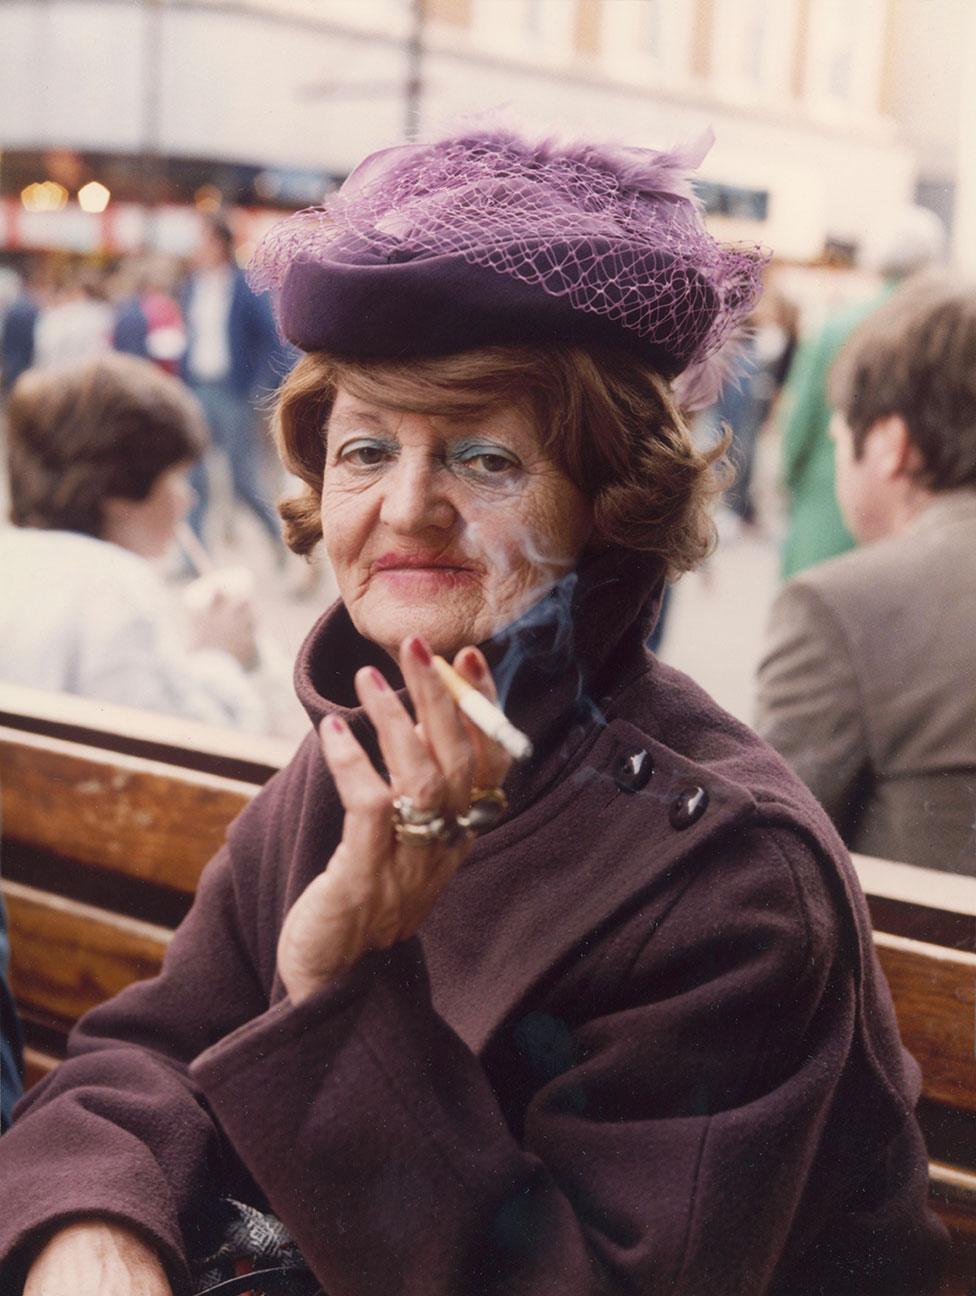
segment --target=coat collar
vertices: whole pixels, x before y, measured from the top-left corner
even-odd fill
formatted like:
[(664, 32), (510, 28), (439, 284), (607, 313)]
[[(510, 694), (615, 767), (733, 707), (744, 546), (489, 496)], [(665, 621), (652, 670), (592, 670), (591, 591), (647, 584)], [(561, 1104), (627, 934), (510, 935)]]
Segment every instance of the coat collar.
[(944, 527), (945, 525), (969, 520), (976, 521), (976, 489), (967, 488), (937, 493), (930, 502), (911, 522), (906, 530), (911, 533), (916, 534)]

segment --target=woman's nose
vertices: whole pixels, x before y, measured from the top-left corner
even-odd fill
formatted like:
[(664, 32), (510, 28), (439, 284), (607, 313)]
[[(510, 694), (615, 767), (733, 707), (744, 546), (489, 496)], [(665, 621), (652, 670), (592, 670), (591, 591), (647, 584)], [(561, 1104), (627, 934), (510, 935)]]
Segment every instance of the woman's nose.
[(455, 523), (456, 511), (449, 493), (448, 474), (441, 465), (428, 459), (414, 459), (404, 456), (385, 478), (381, 520), (392, 529), (407, 534), (415, 534), (428, 529), (447, 530)]

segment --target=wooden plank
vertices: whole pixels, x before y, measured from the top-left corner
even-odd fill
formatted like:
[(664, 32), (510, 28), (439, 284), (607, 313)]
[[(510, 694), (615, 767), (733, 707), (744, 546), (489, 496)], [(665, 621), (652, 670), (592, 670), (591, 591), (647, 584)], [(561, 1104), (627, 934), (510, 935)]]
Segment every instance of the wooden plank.
[(33, 848), (190, 893), (194, 890), (202, 867), (223, 843), (227, 825), (259, 789), (256, 785), (67, 742), (0, 727), (0, 788), (4, 836)]
[(286, 764), (295, 750), (295, 742), (269, 736), (245, 734), (229, 729), (64, 694), (32, 689), (0, 682), (0, 726), (96, 747), (262, 785), (275, 772)]
[(872, 924), (875, 929), (938, 945), (976, 952), (976, 878), (963, 875), (855, 854), (852, 859), (868, 903)]
[(963, 1167), (952, 1165), (936, 1160), (931, 1160), (929, 1164), (930, 1176), (930, 1192), (932, 1196), (960, 1208), (964, 1208), (972, 1214), (972, 1231), (976, 1234), (976, 1172)]
[(976, 1112), (976, 955), (884, 933), (875, 933), (874, 944), (892, 992), (903, 1042), (921, 1065), (925, 1097), (961, 1110)]
[(10, 981), (18, 1005), (68, 1026), (89, 1009), (114, 995), (132, 982), (156, 974), (172, 933), (167, 929), (65, 899), (5, 880), (1, 886), (7, 906), (11, 952)]
[(59, 1064), (60, 1059), (52, 1055), (27, 1045), (24, 1050), (24, 1087), (25, 1091), (47, 1075)]
[(976, 917), (976, 878), (965, 875), (856, 854), (852, 854), (851, 858), (865, 894), (898, 901), (922, 908), (929, 908)]

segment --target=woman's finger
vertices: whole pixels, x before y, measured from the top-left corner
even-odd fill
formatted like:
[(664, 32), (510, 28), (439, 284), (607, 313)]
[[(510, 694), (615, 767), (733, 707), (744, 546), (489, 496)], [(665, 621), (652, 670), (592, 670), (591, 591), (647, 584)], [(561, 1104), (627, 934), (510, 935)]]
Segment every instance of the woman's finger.
[[(469, 734), (475, 756), (472, 784), (479, 787), (501, 787), (513, 763), (507, 752), (464, 717), (464, 722)], [(463, 649), (456, 655), (452, 664), (455, 670), (469, 683), (492, 702), (496, 702), (497, 691), (485, 658), (477, 648), (470, 646)]]
[(336, 715), (324, 719), (319, 729), (321, 748), (346, 813), (343, 830), (343, 840), (350, 848), (350, 856), (364, 864), (389, 850), (392, 827), (392, 802), (390, 788), (377, 772), (368, 756), (343, 720)]
[(473, 646), (467, 646), (459, 651), (454, 658), (452, 664), (455, 670), (468, 682), (493, 703), (497, 702), (497, 690), (486, 659), (479, 649)]
[(445, 803), (447, 794), (444, 777), (429, 745), (420, 741), (415, 724), (397, 695), (375, 667), (366, 667), (358, 671), (354, 681), (357, 694), (376, 731), (384, 764), (389, 772), (394, 791), (408, 796), (421, 808), (439, 810)]
[(429, 749), (444, 779), (444, 808), (454, 813), (462, 813), (468, 808), (475, 765), (475, 754), (471, 739), (454, 700), (433, 665), (430, 652), (425, 643), (417, 637), (411, 637), (401, 645), (400, 666), (416, 710), (417, 721), (422, 727)]

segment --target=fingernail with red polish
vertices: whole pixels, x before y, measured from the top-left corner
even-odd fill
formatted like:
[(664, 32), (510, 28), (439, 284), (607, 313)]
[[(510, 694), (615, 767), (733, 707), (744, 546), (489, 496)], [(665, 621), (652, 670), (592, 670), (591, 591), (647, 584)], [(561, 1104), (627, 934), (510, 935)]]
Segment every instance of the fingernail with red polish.
[(377, 668), (373, 667), (368, 667), (368, 673), (371, 681), (374, 687), (380, 691), (389, 691), (389, 687), (385, 678)]
[(337, 715), (331, 715), (328, 719), (328, 726), (333, 733), (339, 734), (343, 734), (347, 732), (347, 727), (343, 719)]
[(483, 680), (485, 676), (485, 667), (483, 661), (477, 652), (471, 650), (466, 654), (465, 661), (465, 666), (468, 673), (475, 680), (479, 682)]
[(419, 636), (415, 636), (410, 642), (410, 650), (416, 659), (422, 664), (426, 666), (430, 666), (432, 659), (431, 654), (425, 642)]

